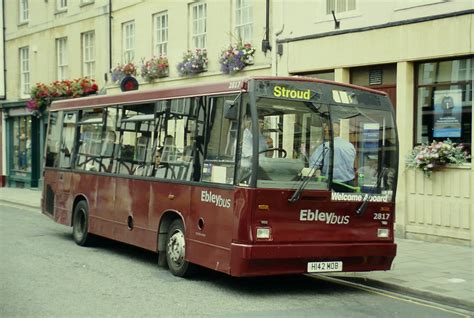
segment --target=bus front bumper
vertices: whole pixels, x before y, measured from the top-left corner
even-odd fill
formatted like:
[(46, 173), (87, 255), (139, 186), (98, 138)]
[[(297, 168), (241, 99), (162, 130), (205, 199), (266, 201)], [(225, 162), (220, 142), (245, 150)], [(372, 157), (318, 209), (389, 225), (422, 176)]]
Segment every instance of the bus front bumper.
[(341, 243), (299, 244), (259, 244), (252, 245), (232, 243), (231, 248), (231, 263), (230, 274), (233, 276), (254, 276), (307, 273), (308, 262), (333, 261), (342, 261), (342, 272), (352, 272), (382, 270), (389, 270), (396, 253), (396, 244), (392, 242), (378, 242), (376, 243)]

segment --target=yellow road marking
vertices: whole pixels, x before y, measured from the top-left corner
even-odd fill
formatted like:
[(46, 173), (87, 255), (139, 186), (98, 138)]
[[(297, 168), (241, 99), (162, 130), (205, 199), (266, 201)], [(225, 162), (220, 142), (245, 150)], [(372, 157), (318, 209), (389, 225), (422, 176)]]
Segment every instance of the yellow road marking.
[(345, 281), (340, 279), (319, 275), (315, 274), (311, 275), (306, 273), (306, 276), (313, 278), (327, 281), (366, 291), (371, 293), (390, 298), (407, 302), (438, 310), (454, 314), (466, 318), (470, 318), (471, 316), (454, 311), (444, 308), (419, 301), (398, 296), (394, 293), (389, 291), (381, 291), (378, 289), (371, 287), (370, 288), (359, 284)]

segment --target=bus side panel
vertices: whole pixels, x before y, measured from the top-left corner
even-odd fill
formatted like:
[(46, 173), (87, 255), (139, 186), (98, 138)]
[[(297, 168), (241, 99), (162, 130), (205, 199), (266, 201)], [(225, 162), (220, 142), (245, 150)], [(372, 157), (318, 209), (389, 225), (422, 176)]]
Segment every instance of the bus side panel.
[[(150, 193), (150, 181), (122, 178), (115, 178), (115, 182), (110, 184), (111, 190), (99, 188), (99, 192), (105, 191), (114, 200), (106, 203), (107, 208), (100, 212), (98, 210), (98, 216), (108, 221), (109, 224), (105, 224), (104, 230), (108, 231), (107, 236), (119, 241), (146, 249), (151, 250), (156, 250), (156, 229), (150, 229), (148, 222)], [(115, 190), (113, 195), (109, 192)], [(102, 210), (102, 205), (98, 207)]]
[[(255, 191), (245, 188), (236, 188), (234, 198), (234, 211), (233, 220), (234, 218), (233, 227), (233, 242), (242, 243), (249, 243), (253, 241), (251, 226), (253, 221), (252, 214), (255, 198)], [(260, 211), (261, 214), (266, 212)]]
[(189, 261), (212, 269), (226, 273), (230, 273), (230, 248), (232, 239), (234, 198), (233, 197), (234, 189), (227, 189), (207, 187), (194, 187), (191, 193), (191, 212), (186, 218), (187, 248), (187, 257)]
[(72, 203), (70, 192), (70, 184), (73, 173), (49, 169), (46, 169), (44, 175), (44, 190), (42, 205), (43, 203), (42, 210), (43, 214), (47, 215), (55, 220), (55, 222), (65, 225), (71, 225), (72, 210), (71, 209)]

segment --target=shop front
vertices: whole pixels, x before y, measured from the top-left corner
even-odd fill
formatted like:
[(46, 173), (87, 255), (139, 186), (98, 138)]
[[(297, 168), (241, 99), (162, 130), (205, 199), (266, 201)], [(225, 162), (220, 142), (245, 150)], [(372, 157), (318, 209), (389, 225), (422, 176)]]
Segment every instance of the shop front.
[(35, 188), (40, 186), (43, 146), (44, 142), (45, 114), (41, 116), (36, 116), (27, 109), (25, 102), (8, 102), (0, 105), (2, 109), (5, 131), (5, 143), (3, 146), (6, 162), (6, 186), (10, 187), (25, 188)]

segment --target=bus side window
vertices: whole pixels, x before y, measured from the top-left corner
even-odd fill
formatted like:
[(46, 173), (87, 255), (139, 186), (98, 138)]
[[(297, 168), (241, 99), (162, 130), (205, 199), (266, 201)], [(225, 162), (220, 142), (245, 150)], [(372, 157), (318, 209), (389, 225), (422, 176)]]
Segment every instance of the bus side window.
[(90, 171), (98, 172), (101, 168), (101, 148), (103, 125), (103, 109), (95, 110), (82, 111), (82, 115), (78, 123), (79, 127), (79, 142), (76, 164), (75, 168)]
[(160, 131), (155, 161), (155, 177), (168, 179), (191, 180), (192, 165), (194, 156), (195, 126), (194, 116), (195, 108), (193, 102), (190, 98), (183, 98), (164, 101), (158, 109), (159, 112), (166, 111), (157, 115), (163, 119), (161, 127), (159, 127)]

